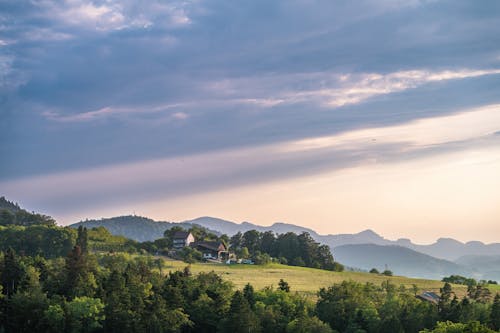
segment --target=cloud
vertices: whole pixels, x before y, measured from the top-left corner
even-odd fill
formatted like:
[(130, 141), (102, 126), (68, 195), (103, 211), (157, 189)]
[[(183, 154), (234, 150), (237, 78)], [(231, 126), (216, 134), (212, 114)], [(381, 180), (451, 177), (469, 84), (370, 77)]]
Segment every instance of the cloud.
[[(204, 89), (206, 93), (200, 91), (196, 99), (187, 99), (168, 105), (136, 107), (132, 108), (107, 106), (97, 110), (68, 115), (61, 114), (53, 111), (46, 111), (42, 114), (49, 119), (62, 122), (85, 121), (97, 120), (112, 116), (122, 116), (126, 117), (136, 113), (141, 114), (163, 112), (173, 109), (207, 106), (226, 106), (240, 107), (244, 105), (251, 105), (266, 109), (285, 104), (305, 103), (311, 105), (318, 105), (324, 108), (333, 109), (352, 104), (362, 103), (374, 97), (400, 92), (434, 82), (464, 79), (500, 74), (500, 69), (476, 70), (468, 69), (439, 71), (419, 70), (403, 71), (385, 74), (373, 73), (347, 74), (331, 73), (304, 73), (288, 75), (273, 75), (262, 78), (249, 78), (227, 79), (206, 83)], [(185, 114), (179, 110), (178, 114)]]
[(181, 112), (177, 112), (173, 114), (172, 113), (172, 118), (180, 120), (184, 120), (190, 117), (189, 116), (187, 113)]
[(81, 205), (89, 208), (128, 202), (146, 201), (155, 198), (170, 198), (210, 192), (216, 189), (233, 188), (258, 184), (283, 179), (289, 179), (377, 164), (389, 164), (438, 154), (498, 146), (498, 135), (494, 135), (500, 128), (500, 105), (490, 105), (476, 109), (466, 110), (450, 116), (428, 118), (395, 126), (357, 130), (329, 137), (314, 137), (302, 140), (282, 142), (237, 149), (225, 150), (100, 167), (87, 170), (57, 173), (11, 181), (3, 181), (0, 185), (5, 194), (14, 198), (27, 195), (33, 200), (51, 207), (57, 204), (69, 210)]
[(13, 1), (6, 4), (0, 18), (1, 39), (8, 43), (2, 47), (2, 88), (0, 102), (3, 125), (1, 152), (12, 157), (0, 166), (0, 179), (118, 163), (126, 163), (189, 154), (333, 135), (358, 128), (392, 125), (424, 117), (445, 115), (462, 108), (499, 103), (498, 56), (500, 41), (491, 26), (497, 26), (497, 2), (473, 4), (467, 1), (303, 1), (273, 2), (258, 0), (242, 4), (223, 1), (149, 1), (139, 5), (133, 1), (44, 0), (27, 2)]
[(405, 152), (454, 143), (475, 140), (488, 137), (494, 135), (500, 126), (500, 104), (486, 106), (475, 109), (470, 109), (447, 116), (419, 119), (401, 125), (356, 130), (331, 136), (308, 138), (288, 143), (284, 147), (284, 151), (302, 151), (331, 148), (343, 150), (369, 145), (388, 144), (400, 144), (400, 149)]
[[(382, 183), (370, 183), (371, 175), (362, 179), (377, 188), (386, 187), (403, 194), (417, 185), (410, 183), (400, 188), (390, 182), (394, 165), (405, 159), (407, 169), (418, 168), (417, 159), (443, 161), (448, 156), (481, 150), (484, 157), (497, 155), (499, 112), (500, 36), (494, 27), (500, 26), (499, 1), (440, 0), (436, 1), (362, 0), (358, 1), (304, 0), (277, 1), (257, 0), (244, 2), (184, 0), (139, 2), (130, 0), (41, 0), (3, 2), (0, 18), (0, 155), (6, 157), (0, 164), (0, 188), (14, 199), (28, 198), (34, 209), (47, 207), (69, 211), (102, 206), (124, 207), (129, 203), (194, 197), (202, 204), (213, 191), (229, 191), (225, 200), (205, 202), (233, 202), (231, 189), (252, 188), (246, 199), (256, 194), (254, 184), (270, 190), (277, 181), (284, 188), (297, 186), (297, 177), (318, 185), (326, 174), (379, 166), (387, 176)], [(339, 192), (329, 192), (324, 188), (336, 186), (335, 180), (319, 188), (327, 194), (317, 194), (308, 187), (309, 198), (290, 198), (296, 207), (315, 198), (340, 195), (362, 181), (352, 175)], [(470, 178), (480, 184), (488, 183), (480, 167), (476, 177), (471, 166), (462, 184), (476, 188)], [(461, 188), (448, 184), (429, 184), (430, 188)], [(469, 202), (493, 199), (474, 195)], [(353, 190), (351, 201), (366, 192)], [(339, 207), (324, 199), (325, 207)], [(408, 203), (392, 198), (404, 208)], [(415, 177), (424, 185), (426, 177)]]
[[(82, 28), (88, 30), (95, 30), (103, 32), (111, 32), (115, 30), (144, 28), (148, 28), (155, 24), (159, 24), (168, 27), (181, 27), (192, 23), (187, 13), (187, 2), (175, 1), (167, 3), (156, 1), (149, 1), (143, 4), (139, 7), (132, 1), (116, 1), (112, 0), (104, 1), (72, 0), (58, 1), (45, 0), (34, 3), (38, 8), (42, 10), (42, 15), (49, 15), (50, 19), (62, 25)], [(157, 20), (161, 17), (163, 22)]]
[[(385, 95), (415, 88), (428, 83), (450, 80), (464, 79), (490, 75), (500, 74), (500, 69), (475, 70), (471, 69), (440, 71), (420, 70), (399, 71), (387, 74), (375, 73), (367, 73), (351, 74), (330, 72), (269, 76), (262, 78), (239, 79), (231, 80), (226, 79), (221, 82), (211, 83), (210, 87), (213, 93), (231, 98), (231, 96), (245, 94), (238, 100), (254, 102), (259, 105), (271, 107), (283, 103), (294, 103), (309, 102), (322, 104), (326, 107), (331, 108), (341, 107), (345, 105), (361, 103), (371, 98), (381, 95)], [(292, 87), (301, 87), (294, 91)]]
[(93, 3), (87, 2), (72, 1), (69, 6), (59, 13), (61, 19), (70, 24), (81, 25), (92, 25), (97, 29), (109, 30), (110, 29), (119, 29), (124, 27), (125, 16), (121, 12), (121, 8), (116, 5), (94, 5)]
[[(170, 105), (163, 105), (154, 107), (146, 106), (138, 108), (124, 108), (107, 106), (97, 110), (90, 111), (69, 115), (60, 114), (53, 111), (45, 111), (41, 114), (48, 119), (60, 122), (85, 122), (102, 119), (102, 118), (115, 117), (122, 115), (138, 114), (159, 113), (172, 112), (169, 110), (182, 107), (182, 104), (172, 104)], [(171, 114), (171, 118), (183, 120), (188, 118), (187, 114), (183, 112), (176, 112)]]

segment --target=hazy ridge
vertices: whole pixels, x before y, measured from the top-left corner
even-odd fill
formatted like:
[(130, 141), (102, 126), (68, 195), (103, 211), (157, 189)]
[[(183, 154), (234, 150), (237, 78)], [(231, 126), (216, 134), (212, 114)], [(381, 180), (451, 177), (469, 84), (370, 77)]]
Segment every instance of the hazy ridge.
[(200, 225), (215, 232), (229, 235), (254, 229), (260, 231), (272, 231), (279, 234), (289, 232), (299, 233), (308, 232), (316, 241), (329, 245), (336, 259), (347, 266), (368, 270), (372, 268), (383, 269), (388, 268), (396, 274), (417, 277), (436, 279), (453, 274), (457, 274), (479, 278), (500, 280), (500, 243), (487, 244), (477, 241), (463, 243), (450, 238), (440, 238), (435, 243), (428, 245), (414, 244), (410, 239), (388, 240), (371, 230), (367, 230), (353, 234), (321, 235), (309, 228), (296, 225), (278, 222), (270, 226), (262, 226), (247, 222), (239, 223), (212, 217), (202, 217), (181, 222), (157, 222), (148, 218), (137, 216), (123, 216), (105, 219), (82, 221), (71, 226), (75, 227), (82, 225), (92, 228), (104, 225), (112, 234), (121, 235), (139, 241), (149, 241), (162, 237), (164, 231), (175, 225), (179, 225), (187, 229), (194, 225)]

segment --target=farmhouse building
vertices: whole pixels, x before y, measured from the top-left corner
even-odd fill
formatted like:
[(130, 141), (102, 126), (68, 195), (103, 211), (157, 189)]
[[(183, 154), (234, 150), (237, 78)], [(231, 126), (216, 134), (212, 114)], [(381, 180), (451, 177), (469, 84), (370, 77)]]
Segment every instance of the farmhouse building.
[(204, 259), (209, 259), (220, 260), (227, 255), (227, 250), (224, 244), (221, 242), (198, 241), (200, 242), (195, 242), (191, 244), (191, 248), (192, 247), (201, 252)]
[(195, 240), (194, 236), (189, 232), (181, 231), (177, 231), (173, 236), (173, 248), (176, 249), (180, 249), (187, 246), (191, 245)]

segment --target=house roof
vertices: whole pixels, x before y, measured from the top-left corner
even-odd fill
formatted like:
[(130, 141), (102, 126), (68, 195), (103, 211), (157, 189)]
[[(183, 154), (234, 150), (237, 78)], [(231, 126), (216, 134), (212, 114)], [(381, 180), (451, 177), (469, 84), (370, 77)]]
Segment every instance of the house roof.
[(226, 251), (226, 249), (223, 243), (215, 241), (215, 242), (202, 241), (198, 241), (191, 244), (194, 247), (199, 247), (214, 251)]
[(173, 235), (173, 239), (185, 239), (189, 236), (190, 232), (182, 231), (178, 231)]
[(416, 296), (417, 298), (430, 302), (434, 303), (438, 303), (440, 298), (436, 293), (427, 291), (423, 293)]

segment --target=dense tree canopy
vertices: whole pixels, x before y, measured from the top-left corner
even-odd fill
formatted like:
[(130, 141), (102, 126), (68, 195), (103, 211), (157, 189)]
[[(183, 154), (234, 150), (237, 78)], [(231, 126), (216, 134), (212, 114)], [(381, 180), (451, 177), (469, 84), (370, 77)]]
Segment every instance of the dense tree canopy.
[(328, 246), (319, 244), (311, 237), (309, 233), (305, 232), (298, 235), (292, 232), (276, 235), (271, 230), (261, 233), (255, 230), (250, 230), (242, 234), (239, 232), (229, 239), (230, 247), (239, 257), (250, 257), (257, 263), (264, 263), (270, 260), (271, 257), (278, 258), (281, 263), (297, 266), (301, 266), (339, 271), (343, 270), (343, 266), (339, 263), (335, 262)]
[[(500, 331), (500, 294), (493, 294), (483, 283), (469, 284), (467, 295), (460, 298), (454, 293), (450, 283), (445, 281), (437, 304), (417, 299), (415, 288), (408, 290), (403, 286), (395, 286), (388, 280), (379, 285), (346, 281), (319, 290), (316, 298), (312, 299), (294, 292), (294, 286), (283, 280), (276, 281), (277, 288), (268, 287), (257, 291), (248, 283), (241, 291), (214, 272), (192, 275), (188, 265), (183, 271), (164, 272), (163, 259), (143, 253), (144, 245), (118, 236), (113, 236), (104, 228), (87, 229), (82, 227), (77, 230), (42, 223), (38, 224), (0, 226), (0, 332), (232, 332), (359, 332), (402, 332), (447, 333), (464, 332), (487, 333)], [(272, 256), (294, 265), (307, 266), (334, 270), (338, 269), (328, 247), (317, 243), (306, 233), (299, 234), (287, 233), (276, 236), (271, 232), (260, 233), (254, 230), (241, 234), (237, 234), (228, 240), (233, 248), (257, 260), (264, 261)], [(208, 233), (201, 229), (193, 229), (200, 238), (222, 240), (221, 236)]]
[(13, 203), (5, 199), (5, 197), (0, 197), (0, 226), (15, 225), (25, 226), (38, 225), (47, 225), (51, 226), (55, 225), (55, 221), (52, 217), (40, 214), (31, 213), (21, 208), (15, 203)]
[(414, 291), (385, 282), (380, 286), (347, 281), (319, 290), (316, 302), (295, 293), (286, 280), (276, 281), (279, 289), (267, 288), (257, 291), (249, 284), (238, 290), (214, 272), (192, 275), (188, 267), (183, 271), (172, 271), (165, 275), (161, 274), (161, 262), (149, 256), (131, 255), (124, 252), (98, 253), (82, 250), (91, 242), (90, 232), (81, 229), (72, 249), (66, 256), (55, 258), (21, 255), (11, 248), (0, 254), (1, 297), (0, 302), (0, 331), (11, 332), (241, 332), (421, 332), (492, 332), (499, 329), (500, 295), (485, 299), (484, 287), (479, 291), (475, 290), (461, 299), (456, 298), (450, 284), (443, 285), (439, 305), (415, 298)]

